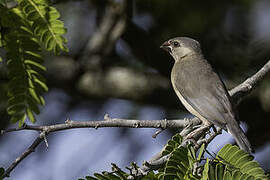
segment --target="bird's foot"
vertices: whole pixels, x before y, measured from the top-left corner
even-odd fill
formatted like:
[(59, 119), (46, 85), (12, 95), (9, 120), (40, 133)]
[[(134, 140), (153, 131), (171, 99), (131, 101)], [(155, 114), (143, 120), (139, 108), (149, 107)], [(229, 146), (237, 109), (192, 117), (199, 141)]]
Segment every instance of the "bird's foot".
[(185, 138), (186, 139), (197, 139), (203, 134), (207, 132), (211, 126), (212, 125), (200, 125), (202, 126), (198, 128), (192, 132), (188, 134)]
[(184, 138), (183, 142), (181, 143), (186, 145), (190, 144), (197, 145), (197, 143), (195, 139), (191, 137), (192, 138), (186, 138), (188, 137)]

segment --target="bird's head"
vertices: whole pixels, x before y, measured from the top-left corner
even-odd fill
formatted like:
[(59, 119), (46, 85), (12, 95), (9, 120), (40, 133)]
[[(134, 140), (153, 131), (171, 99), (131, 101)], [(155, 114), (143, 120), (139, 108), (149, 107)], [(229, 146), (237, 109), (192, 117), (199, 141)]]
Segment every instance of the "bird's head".
[(161, 48), (167, 51), (172, 55), (175, 60), (176, 61), (177, 61), (187, 56), (196, 54), (201, 55), (201, 50), (199, 42), (193, 39), (186, 37), (175, 37), (177, 38), (173, 38), (163, 43), (160, 47)]

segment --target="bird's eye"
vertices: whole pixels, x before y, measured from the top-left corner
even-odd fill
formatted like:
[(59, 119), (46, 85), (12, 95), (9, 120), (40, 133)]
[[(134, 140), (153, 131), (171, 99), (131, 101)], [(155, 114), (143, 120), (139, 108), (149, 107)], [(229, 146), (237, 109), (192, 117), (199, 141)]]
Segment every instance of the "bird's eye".
[(180, 45), (180, 43), (176, 41), (173, 42), (174, 47), (179, 47)]

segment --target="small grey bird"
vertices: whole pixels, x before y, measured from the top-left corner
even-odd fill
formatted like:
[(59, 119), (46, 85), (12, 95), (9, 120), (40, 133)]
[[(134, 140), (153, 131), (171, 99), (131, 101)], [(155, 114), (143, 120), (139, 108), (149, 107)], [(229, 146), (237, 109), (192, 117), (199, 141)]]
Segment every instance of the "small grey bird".
[(204, 57), (201, 51), (200, 44), (196, 40), (186, 37), (177, 37), (164, 42), (161, 46), (161, 48), (169, 52), (175, 61), (171, 74), (171, 81), (175, 92), (187, 110), (202, 121), (204, 125), (208, 126), (213, 124), (218, 126), (232, 134), (240, 148), (251, 154), (252, 149), (250, 144), (242, 129), (240, 127), (236, 116), (227, 90), (224, 84), (218, 75)]

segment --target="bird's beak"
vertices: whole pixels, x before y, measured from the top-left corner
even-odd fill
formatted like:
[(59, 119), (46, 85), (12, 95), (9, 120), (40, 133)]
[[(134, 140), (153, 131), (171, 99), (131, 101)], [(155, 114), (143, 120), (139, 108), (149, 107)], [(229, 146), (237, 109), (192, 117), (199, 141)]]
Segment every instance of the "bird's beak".
[(169, 42), (167, 41), (165, 42), (159, 47), (166, 51), (170, 53), (172, 52), (172, 50)]

